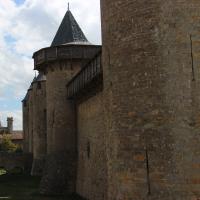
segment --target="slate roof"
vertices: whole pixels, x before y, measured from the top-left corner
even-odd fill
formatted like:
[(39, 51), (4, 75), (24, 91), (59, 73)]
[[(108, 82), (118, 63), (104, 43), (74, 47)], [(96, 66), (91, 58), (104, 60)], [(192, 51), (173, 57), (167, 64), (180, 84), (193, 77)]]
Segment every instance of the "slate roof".
[(68, 10), (65, 15), (59, 28), (57, 32), (55, 37), (54, 38), (52, 43), (51, 46), (57, 46), (69, 43), (75, 43), (75, 44), (79, 43), (83, 44), (82, 43), (88, 44), (89, 43), (83, 32), (73, 16), (70, 10)]

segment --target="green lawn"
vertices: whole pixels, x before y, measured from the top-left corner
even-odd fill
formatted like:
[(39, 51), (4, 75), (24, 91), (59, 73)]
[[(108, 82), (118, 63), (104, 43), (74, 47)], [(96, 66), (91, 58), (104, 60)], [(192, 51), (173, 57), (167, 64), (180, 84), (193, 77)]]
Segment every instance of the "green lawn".
[(67, 197), (47, 197), (39, 196), (38, 193), (38, 187), (40, 180), (39, 178), (28, 176), (30, 175), (1, 175), (0, 178), (0, 199), (19, 200), (76, 200), (80, 199), (76, 197), (71, 198)]

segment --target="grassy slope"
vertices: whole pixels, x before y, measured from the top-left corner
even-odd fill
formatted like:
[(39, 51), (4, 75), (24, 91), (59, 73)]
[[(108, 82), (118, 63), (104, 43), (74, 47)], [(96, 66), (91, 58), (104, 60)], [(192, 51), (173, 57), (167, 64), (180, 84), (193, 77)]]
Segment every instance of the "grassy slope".
[(80, 199), (76, 197), (74, 198), (60, 197), (42, 197), (38, 195), (38, 190), (37, 190), (39, 183), (39, 178), (32, 177), (25, 175), (2, 175), (0, 178), (0, 199), (2, 199), (1, 197), (9, 197), (9, 200), (76, 200)]

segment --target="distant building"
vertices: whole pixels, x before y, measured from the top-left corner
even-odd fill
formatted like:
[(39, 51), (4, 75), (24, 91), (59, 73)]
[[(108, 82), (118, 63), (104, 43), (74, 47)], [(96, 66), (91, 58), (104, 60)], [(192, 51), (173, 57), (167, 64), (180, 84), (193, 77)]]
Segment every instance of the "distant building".
[(15, 144), (21, 145), (22, 147), (23, 141), (23, 134), (21, 130), (18, 131), (14, 130), (13, 129), (13, 117), (8, 117), (7, 120), (7, 127), (2, 126), (1, 120), (0, 123), (0, 144), (4, 136), (8, 136), (10, 137), (12, 142)]
[(9, 133), (10, 135), (13, 131), (13, 118), (12, 117), (8, 117), (7, 120), (7, 127), (3, 127), (1, 123), (1, 120), (0, 123), (0, 134)]

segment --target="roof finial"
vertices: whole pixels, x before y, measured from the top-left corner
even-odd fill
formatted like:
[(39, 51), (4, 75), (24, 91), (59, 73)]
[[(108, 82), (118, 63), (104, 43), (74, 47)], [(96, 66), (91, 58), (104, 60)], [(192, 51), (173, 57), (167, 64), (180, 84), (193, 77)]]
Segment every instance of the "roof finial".
[(68, 12), (70, 9), (70, 5), (68, 1)]

